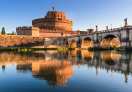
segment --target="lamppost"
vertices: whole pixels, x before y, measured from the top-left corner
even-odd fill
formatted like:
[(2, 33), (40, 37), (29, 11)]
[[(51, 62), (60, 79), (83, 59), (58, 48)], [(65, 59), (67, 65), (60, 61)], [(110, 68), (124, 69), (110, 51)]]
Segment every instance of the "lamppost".
[(96, 25), (96, 47), (99, 47), (99, 43), (98, 34), (99, 36), (98, 31), (98, 25)]
[(129, 33), (128, 22), (126, 17), (124, 20), (124, 28), (126, 32), (126, 40), (125, 38), (126, 42), (126, 48), (130, 47), (130, 43), (129, 39), (130, 41)]

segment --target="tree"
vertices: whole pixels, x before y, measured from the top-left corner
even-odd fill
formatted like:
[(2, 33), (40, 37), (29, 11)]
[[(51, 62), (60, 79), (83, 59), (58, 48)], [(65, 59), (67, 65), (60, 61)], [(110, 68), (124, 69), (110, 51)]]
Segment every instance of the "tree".
[(1, 35), (2, 33), (3, 35), (6, 34), (5, 29), (5, 27), (2, 27)]
[(11, 35), (15, 35), (16, 34), (13, 30), (11, 34)]

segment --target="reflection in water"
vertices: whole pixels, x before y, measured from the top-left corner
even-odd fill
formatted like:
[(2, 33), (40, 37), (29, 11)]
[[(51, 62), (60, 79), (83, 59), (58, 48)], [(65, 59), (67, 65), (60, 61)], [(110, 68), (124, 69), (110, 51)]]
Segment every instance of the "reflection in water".
[(82, 50), (82, 58), (83, 56), (84, 60), (89, 61), (91, 61), (94, 55), (94, 52), (91, 52), (86, 50)]
[(7, 66), (3, 65), (2, 66), (2, 71), (5, 71), (5, 67)]
[(124, 77), (126, 84), (128, 81), (128, 75), (132, 74), (132, 64), (131, 60), (132, 60), (131, 54), (122, 54), (118, 52), (112, 51), (113, 52), (108, 51), (102, 52), (92, 52), (85, 50), (72, 50), (74, 51), (64, 52), (65, 53), (60, 52), (52, 51), (54, 52), (49, 51), (51, 52), (46, 51), (44, 52), (35, 52), (31, 54), (26, 55), (22, 55), (13, 53), (0, 53), (0, 65), (3, 71), (5, 71), (7, 66), (10, 64), (14, 64), (18, 65), (16, 67), (17, 71), (23, 73), (28, 72), (32, 72), (32, 75), (33, 77), (38, 79), (45, 80), (48, 82), (48, 85), (57, 86), (62, 86), (67, 85), (67, 83), (72, 76), (74, 76), (74, 67), (72, 66), (81, 65), (86, 65), (89, 67), (93, 67), (97, 70), (96, 71), (97, 76), (101, 70), (101, 69), (105, 69), (107, 71), (116, 72), (124, 75), (126, 77)]
[(102, 60), (107, 62), (111, 61), (112, 62), (119, 61), (121, 58), (121, 54), (120, 54), (116, 52), (110, 52), (106, 51), (108, 52), (104, 51), (106, 52), (102, 52), (101, 55)]
[(44, 62), (36, 62), (32, 63), (32, 68), (33, 76), (35, 76), (35, 77), (47, 80), (50, 85), (62, 85), (66, 84), (66, 83), (71, 76), (73, 75), (73, 71), (72, 67), (70, 63), (66, 61), (61, 62), (55, 61), (48, 61)]
[(17, 69), (19, 72), (23, 72), (26, 71), (26, 72), (30, 70), (35, 78), (38, 78), (43, 80), (47, 80), (49, 85), (65, 85), (69, 78), (73, 75), (73, 71), (72, 66), (70, 63), (70, 62), (65, 61), (61, 62), (57, 61), (38, 61), (40, 62), (35, 61), (33, 62), (30, 63), (32, 64), (19, 64), (17, 65)]

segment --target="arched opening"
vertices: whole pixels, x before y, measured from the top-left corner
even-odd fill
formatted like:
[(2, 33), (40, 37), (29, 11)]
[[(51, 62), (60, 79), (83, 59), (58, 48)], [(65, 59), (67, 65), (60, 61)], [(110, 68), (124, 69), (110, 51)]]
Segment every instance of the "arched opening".
[(119, 48), (121, 45), (119, 38), (113, 35), (106, 35), (108, 36), (104, 37), (100, 43), (100, 47), (103, 48)]
[(92, 48), (94, 44), (92, 40), (90, 40), (92, 39), (88, 37), (86, 38), (82, 41), (82, 46), (80, 47), (85, 48)]
[(68, 39), (64, 39), (64, 46), (68, 46)]
[(82, 50), (82, 56), (84, 59), (84, 60), (88, 62), (91, 61), (94, 55), (94, 52), (93, 52), (86, 50)]
[(77, 46), (77, 44), (76, 40), (73, 39), (70, 44), (70, 48), (76, 48)]
[(104, 61), (106, 65), (115, 66), (113, 65), (117, 64), (117, 62), (119, 62), (121, 58), (121, 55), (119, 53), (115, 52), (103, 52), (102, 51), (101, 56), (102, 61)]

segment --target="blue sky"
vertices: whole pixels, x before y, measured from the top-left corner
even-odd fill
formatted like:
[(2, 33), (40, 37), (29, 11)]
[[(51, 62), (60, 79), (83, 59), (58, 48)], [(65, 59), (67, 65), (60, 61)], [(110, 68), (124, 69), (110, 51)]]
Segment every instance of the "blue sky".
[(51, 9), (52, 6), (55, 6), (56, 10), (63, 11), (65, 12), (68, 17), (69, 18), (73, 20), (73, 29), (75, 30), (79, 29), (84, 30), (88, 28), (94, 28), (94, 27), (96, 24), (100, 26), (99, 28), (101, 29), (105, 28), (106, 25), (109, 25), (109, 27), (112, 23), (113, 27), (115, 27), (123, 25), (123, 21), (127, 16), (129, 24), (132, 24), (132, 0), (0, 0), (0, 29), (2, 26), (6, 26), (5, 27), (8, 32), (15, 31), (15, 28), (18, 26), (31, 25), (32, 19), (33, 19), (45, 16), (46, 12)]

